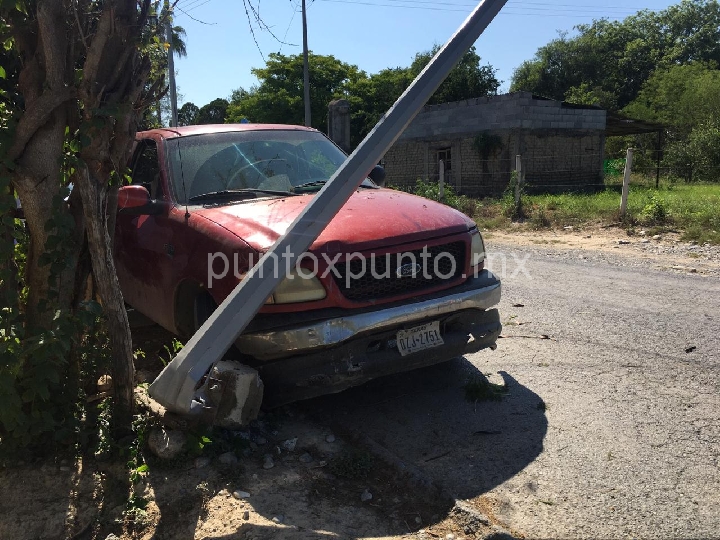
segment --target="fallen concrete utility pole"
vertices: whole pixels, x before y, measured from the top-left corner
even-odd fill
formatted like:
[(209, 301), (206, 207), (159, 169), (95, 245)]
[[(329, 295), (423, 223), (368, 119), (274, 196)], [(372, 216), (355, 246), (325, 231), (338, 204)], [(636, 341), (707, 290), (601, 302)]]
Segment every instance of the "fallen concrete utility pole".
[(288, 268), (294, 265), (297, 260), (311, 245), (381, 158), (425, 104), (463, 55), (474, 43), (504, 5), (507, 0), (483, 0), (390, 109), (294, 221), (288, 230), (260, 260), (242, 281), (207, 320), (151, 385), (149, 390), (150, 396), (171, 411), (189, 414), (191, 409), (202, 410), (208, 399), (202, 388), (198, 387), (212, 365), (218, 362), (246, 327), (285, 276), (284, 271), (280, 271), (275, 253), (290, 254)]

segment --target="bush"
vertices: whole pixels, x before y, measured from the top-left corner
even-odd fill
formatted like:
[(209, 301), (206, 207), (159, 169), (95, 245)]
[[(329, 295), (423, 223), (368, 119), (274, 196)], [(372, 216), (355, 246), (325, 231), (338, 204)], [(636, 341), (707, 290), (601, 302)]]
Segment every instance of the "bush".
[(470, 217), (474, 217), (477, 212), (477, 206), (478, 204), (476, 200), (466, 196), (457, 194), (452, 186), (446, 184), (444, 190), (444, 198), (440, 199), (439, 184), (432, 182), (426, 182), (421, 179), (418, 179), (413, 189), (408, 190), (416, 195), (443, 203), (462, 212)]
[(646, 224), (662, 224), (666, 221), (668, 214), (666, 203), (661, 199), (655, 195), (651, 195), (649, 204), (646, 204), (640, 214), (640, 221)]

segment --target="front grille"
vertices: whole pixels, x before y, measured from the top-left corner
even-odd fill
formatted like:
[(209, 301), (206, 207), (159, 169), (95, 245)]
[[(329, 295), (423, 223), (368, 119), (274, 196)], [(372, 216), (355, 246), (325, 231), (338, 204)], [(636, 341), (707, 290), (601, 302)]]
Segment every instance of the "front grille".
[[(336, 264), (337, 273), (332, 274), (343, 295), (350, 300), (362, 302), (388, 298), (447, 284), (457, 279), (464, 272), (466, 244), (460, 241), (426, 248), (429, 255), (422, 259), (423, 249), (380, 255), (363, 254), (365, 259), (353, 258), (348, 262)], [(404, 268), (403, 276), (398, 276), (398, 269)], [(419, 272), (417, 267), (411, 267), (414, 263), (420, 267)], [(366, 269), (363, 273), (363, 260)], [(415, 271), (416, 275), (410, 275)]]

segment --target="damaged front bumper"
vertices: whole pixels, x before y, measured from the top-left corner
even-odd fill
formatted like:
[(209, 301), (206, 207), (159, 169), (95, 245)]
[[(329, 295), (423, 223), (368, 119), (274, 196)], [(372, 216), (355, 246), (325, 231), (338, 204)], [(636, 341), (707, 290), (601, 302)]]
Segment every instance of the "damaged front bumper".
[[(265, 404), (272, 406), (333, 392), (357, 385), (379, 376), (410, 370), (434, 364), (494, 346), (501, 330), (499, 312), (491, 307), (499, 302), (501, 293), (500, 281), (490, 272), (485, 271), (460, 286), (421, 299), (385, 306), (348, 315), (346, 311), (338, 315), (307, 322), (308, 313), (302, 314), (306, 321), (275, 328), (266, 328), (271, 319), (254, 321), (253, 328), (266, 327), (263, 331), (249, 328), (249, 333), (242, 335), (236, 342), (241, 352), (256, 359), (255, 366), (266, 385)], [(443, 344), (402, 356), (397, 348), (396, 339), (398, 331), (435, 321), (439, 323)]]
[(490, 271), (484, 271), (460, 286), (420, 299), (347, 314), (347, 310), (323, 313), (324, 317), (307, 323), (308, 313), (302, 313), (303, 323), (292, 324), (292, 315), (283, 317), (283, 327), (254, 331), (253, 328), (267, 324), (276, 316), (263, 320), (257, 317), (252, 326), (235, 341), (240, 351), (262, 361), (266, 361), (292, 356), (339, 345), (358, 336), (410, 323), (416, 323), (464, 310), (485, 310), (499, 303), (501, 295), (501, 283)]

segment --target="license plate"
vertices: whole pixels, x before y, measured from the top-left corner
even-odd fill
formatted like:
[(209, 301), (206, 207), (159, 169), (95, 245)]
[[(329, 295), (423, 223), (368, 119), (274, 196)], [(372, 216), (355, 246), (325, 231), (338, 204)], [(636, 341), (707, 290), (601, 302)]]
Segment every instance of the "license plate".
[(400, 330), (397, 335), (397, 346), (401, 355), (405, 356), (414, 352), (439, 346), (445, 344), (440, 334), (439, 325), (439, 321), (435, 321), (428, 323), (406, 330)]

